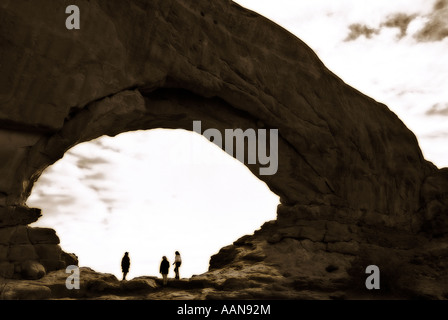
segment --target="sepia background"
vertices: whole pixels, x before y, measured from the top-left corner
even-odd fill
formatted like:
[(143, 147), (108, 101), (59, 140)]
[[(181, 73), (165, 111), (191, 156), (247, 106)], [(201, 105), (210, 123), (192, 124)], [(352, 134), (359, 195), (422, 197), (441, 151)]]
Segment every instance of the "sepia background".
[[(276, 218), (276, 209), (279, 199), (243, 165), (196, 133), (179, 130), (160, 130), (125, 133), (113, 138), (105, 137), (79, 145), (67, 152), (63, 159), (47, 169), (36, 184), (27, 205), (43, 209), (43, 217), (34, 225), (54, 228), (60, 237), (63, 250), (78, 254), (80, 265), (121, 276), (120, 261), (125, 251), (130, 252), (131, 266), (128, 278), (144, 275), (158, 275), (159, 262), (164, 254), (174, 263), (174, 251), (179, 250), (184, 260), (181, 270), (181, 278), (207, 271), (210, 256), (245, 234), (250, 234), (265, 222)], [(239, 4), (260, 13), (293, 33), (311, 47), (328, 68), (350, 85), (374, 99), (387, 105), (416, 135), (425, 158), (440, 168), (448, 165), (448, 67), (445, 56), (448, 51), (448, 1), (408, 0), (385, 1), (321, 0), (238, 0)]]

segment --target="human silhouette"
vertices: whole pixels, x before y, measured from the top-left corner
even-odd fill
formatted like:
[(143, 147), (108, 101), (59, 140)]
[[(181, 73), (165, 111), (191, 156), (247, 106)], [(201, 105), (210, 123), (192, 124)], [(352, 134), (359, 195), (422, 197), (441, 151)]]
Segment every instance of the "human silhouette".
[(130, 262), (129, 253), (127, 252), (126, 251), (121, 261), (121, 265), (123, 274), (123, 281), (126, 280), (126, 276), (129, 271), (130, 266)]
[(163, 280), (163, 285), (166, 285), (167, 283), (167, 278), (170, 266), (169, 262), (166, 257), (167, 256), (163, 256), (160, 266), (160, 273), (162, 274)]
[(175, 253), (175, 262), (172, 264), (175, 265), (174, 272), (175, 270), (175, 279), (179, 279), (179, 267), (181, 266), (182, 260), (179, 252), (177, 250)]

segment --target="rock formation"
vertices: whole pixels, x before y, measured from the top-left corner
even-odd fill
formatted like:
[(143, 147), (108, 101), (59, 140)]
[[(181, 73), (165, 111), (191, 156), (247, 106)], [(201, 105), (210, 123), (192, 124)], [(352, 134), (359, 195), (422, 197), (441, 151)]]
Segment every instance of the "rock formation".
[(57, 236), (50, 230), (27, 227), (41, 216), (40, 210), (26, 207), (26, 200), (43, 170), (59, 159), (74, 145), (105, 135), (113, 136), (126, 131), (157, 128), (180, 128), (192, 130), (193, 120), (201, 120), (203, 129), (215, 128), (223, 132), (228, 128), (279, 129), (278, 172), (271, 176), (258, 175), (259, 165), (246, 165), (281, 198), (277, 220), (266, 224), (253, 235), (240, 239), (211, 258), (209, 273), (199, 276), (208, 281), (218, 281), (220, 290), (208, 298), (257, 297), (258, 288), (263, 288), (266, 297), (350, 298), (357, 292), (365, 292), (365, 267), (373, 263), (382, 269), (382, 292), (397, 297), (422, 297), (443, 299), (448, 297), (448, 192), (448, 169), (440, 170), (424, 159), (415, 136), (388, 108), (349, 86), (327, 69), (311, 49), (294, 36), (265, 18), (228, 0), (205, 1), (159, 0), (75, 0), (81, 12), (81, 29), (69, 30), (64, 26), (67, 16), (63, 2), (36, 0), (31, 2), (7, 1), (0, 5), (0, 143), (0, 275), (6, 278), (38, 278), (77, 261), (61, 250)]

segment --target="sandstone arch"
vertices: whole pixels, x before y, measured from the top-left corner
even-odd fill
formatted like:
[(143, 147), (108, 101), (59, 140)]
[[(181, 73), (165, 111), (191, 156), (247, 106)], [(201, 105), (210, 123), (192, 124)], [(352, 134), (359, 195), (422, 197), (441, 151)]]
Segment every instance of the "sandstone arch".
[[(371, 230), (396, 230), (411, 238), (423, 229), (432, 234), (431, 223), (438, 218), (438, 236), (446, 235), (446, 198), (441, 198), (441, 188), (446, 182), (446, 174), (424, 159), (414, 135), (388, 108), (347, 85), (325, 67), (312, 50), (297, 38), (268, 20), (229, 1), (131, 0), (75, 1), (82, 11), (81, 30), (65, 30), (64, 4), (41, 0), (31, 3), (8, 2), (0, 7), (2, 19), (0, 33), (2, 63), (0, 81), (0, 139), (4, 147), (0, 154), (0, 225), (11, 234), (39, 218), (39, 210), (26, 208), (25, 203), (34, 182), (45, 168), (63, 156), (64, 152), (75, 144), (106, 134), (113, 135), (126, 131), (159, 127), (191, 129), (192, 120), (201, 119), (204, 126), (220, 129), (242, 127), (279, 129), (279, 171), (274, 176), (260, 176), (281, 199), (276, 227), (262, 229), (280, 242), (284, 237), (336, 243), (357, 242), (351, 256), (357, 256), (360, 244), (365, 242), (366, 230), (349, 231), (348, 225), (366, 226)], [(12, 263), (10, 250), (3, 249), (0, 261)], [(305, 235), (305, 221), (314, 221), (312, 235)], [(40, 258), (31, 246), (27, 248), (30, 260)], [(406, 241), (404, 247), (409, 251), (420, 243)], [(381, 246), (395, 246), (395, 239), (390, 239)], [(332, 227), (336, 230), (331, 241), (327, 238)], [(212, 267), (223, 267), (215, 257)], [(257, 175), (257, 166), (248, 166)], [(380, 246), (380, 238), (370, 241)]]

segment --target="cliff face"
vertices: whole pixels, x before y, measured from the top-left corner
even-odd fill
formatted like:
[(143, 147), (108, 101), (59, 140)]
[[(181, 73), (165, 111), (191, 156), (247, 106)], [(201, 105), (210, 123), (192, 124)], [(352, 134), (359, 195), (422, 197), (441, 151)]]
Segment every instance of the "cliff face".
[[(27, 270), (30, 261), (38, 261), (49, 271), (60, 268), (66, 263), (58, 250), (42, 253), (31, 240), (16, 241), (12, 234), (24, 231), (34, 233), (26, 225), (37, 220), (41, 212), (24, 205), (34, 183), (44, 169), (62, 157), (65, 151), (77, 144), (104, 135), (114, 135), (126, 131), (157, 128), (180, 128), (192, 130), (193, 120), (202, 120), (202, 129), (215, 128), (221, 131), (234, 128), (278, 129), (278, 172), (273, 175), (259, 175), (259, 165), (248, 164), (249, 169), (281, 197), (277, 220), (266, 225), (251, 238), (238, 242), (211, 258), (211, 270), (235, 268), (243, 275), (246, 267), (255, 264), (275, 266), (290, 288), (318, 288), (315, 283), (321, 283), (324, 291), (343, 290), (359, 285), (361, 274), (369, 263), (381, 266), (387, 257), (400, 251), (406, 258), (384, 267), (393, 274), (394, 268), (408, 268), (419, 252), (439, 252), (447, 243), (444, 239), (448, 233), (447, 173), (424, 160), (415, 136), (388, 108), (348, 86), (326, 68), (310, 48), (294, 36), (268, 20), (229, 1), (133, 0), (73, 1), (81, 10), (81, 30), (68, 30), (65, 26), (67, 3), (47, 0), (36, 0), (32, 2), (10, 1), (0, 4), (0, 142), (0, 274), (10, 277)], [(430, 273), (446, 269), (446, 265), (435, 267), (422, 262), (425, 272), (423, 283), (435, 275)], [(438, 289), (429, 295), (440, 298), (445, 294), (438, 283), (433, 283)], [(404, 283), (391, 281), (390, 286), (410, 290)], [(58, 246), (57, 241), (49, 236), (48, 244)], [(341, 287), (330, 285), (334, 279)]]

